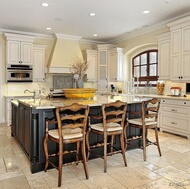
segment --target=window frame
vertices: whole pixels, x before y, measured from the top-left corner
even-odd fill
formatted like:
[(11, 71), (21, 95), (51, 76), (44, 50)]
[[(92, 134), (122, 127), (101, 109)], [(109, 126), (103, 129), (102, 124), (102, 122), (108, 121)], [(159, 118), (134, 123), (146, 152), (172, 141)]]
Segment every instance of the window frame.
[[(147, 75), (145, 76), (141, 76), (141, 71), (139, 71), (139, 76), (138, 78), (139, 84), (138, 86), (147, 86), (151, 84), (153, 87), (154, 86), (156, 86), (156, 84), (152, 84), (150, 83), (153, 81), (158, 81), (158, 49), (149, 49), (151, 50), (147, 50), (139, 53), (132, 58), (132, 75), (134, 76), (134, 72), (135, 68), (138, 67), (139, 67), (139, 70), (141, 70), (142, 65), (147, 65)], [(156, 76), (149, 76), (150, 74), (150, 65), (156, 65)], [(156, 56), (156, 62), (154, 63), (150, 63), (150, 56), (149, 56), (151, 52), (155, 52), (157, 53)], [(141, 64), (141, 55), (142, 55), (144, 54), (148, 55), (146, 57), (146, 64)], [(135, 65), (135, 60), (138, 56), (139, 58), (139, 65)], [(134, 77), (134, 82), (135, 80), (135, 86), (137, 86), (137, 81), (137, 77)], [(143, 83), (140, 83), (144, 81), (146, 81), (146, 83), (142, 84)]]

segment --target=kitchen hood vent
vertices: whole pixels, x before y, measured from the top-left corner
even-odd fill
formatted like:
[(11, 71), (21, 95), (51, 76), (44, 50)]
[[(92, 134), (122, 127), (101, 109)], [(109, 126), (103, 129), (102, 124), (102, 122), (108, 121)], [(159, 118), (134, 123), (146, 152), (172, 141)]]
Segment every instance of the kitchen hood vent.
[(80, 47), (78, 41), (82, 37), (66, 35), (59, 34), (55, 34), (55, 39), (54, 43), (50, 57), (48, 65), (48, 73), (70, 73), (70, 68), (74, 61), (77, 57), (83, 59), (82, 53), (80, 49)]

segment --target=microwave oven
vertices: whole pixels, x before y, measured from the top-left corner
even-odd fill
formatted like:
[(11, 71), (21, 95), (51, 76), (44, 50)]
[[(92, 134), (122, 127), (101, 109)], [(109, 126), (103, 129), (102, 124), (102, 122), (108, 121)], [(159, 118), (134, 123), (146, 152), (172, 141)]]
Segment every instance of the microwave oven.
[(9, 65), (6, 70), (6, 82), (33, 82), (33, 70), (32, 66), (28, 65)]

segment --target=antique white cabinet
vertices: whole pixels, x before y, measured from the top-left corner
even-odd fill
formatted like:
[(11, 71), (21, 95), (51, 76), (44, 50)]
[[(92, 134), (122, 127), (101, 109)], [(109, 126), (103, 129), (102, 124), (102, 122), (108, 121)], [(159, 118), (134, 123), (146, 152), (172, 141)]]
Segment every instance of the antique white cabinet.
[(158, 41), (158, 72), (159, 80), (169, 80), (170, 78), (170, 32), (168, 32), (157, 36), (156, 37)]
[(160, 131), (165, 131), (176, 134), (180, 135), (185, 136), (189, 139), (190, 139), (190, 101), (180, 100), (162, 99), (161, 100), (159, 114), (159, 123)]
[(121, 48), (114, 48), (110, 50), (109, 51), (110, 57), (108, 69), (109, 81), (114, 82), (120, 81), (124, 81), (124, 68), (123, 53), (123, 49)]
[(101, 91), (107, 91), (108, 87), (108, 71), (109, 55), (109, 51), (111, 47), (110, 45), (97, 45), (98, 55), (98, 90)]
[(170, 23), (167, 25), (170, 27), (171, 33), (171, 68), (170, 79), (177, 82), (180, 81), (189, 81), (190, 79), (190, 71), (189, 73), (190, 67), (190, 17), (186, 17)]
[(89, 82), (93, 82), (97, 81), (97, 77), (98, 73), (97, 75), (98, 58), (98, 51), (96, 50), (85, 50), (85, 52), (83, 54), (84, 58), (88, 63), (88, 68), (86, 73), (87, 75), (87, 81)]
[(4, 35), (6, 39), (6, 63), (9, 64), (17, 64), (32, 65), (33, 63), (33, 42), (35, 37), (33, 36), (20, 35), (16, 34), (8, 33), (4, 33)]
[(42, 45), (34, 45), (33, 52), (33, 81), (44, 81), (45, 77), (45, 50), (46, 46)]

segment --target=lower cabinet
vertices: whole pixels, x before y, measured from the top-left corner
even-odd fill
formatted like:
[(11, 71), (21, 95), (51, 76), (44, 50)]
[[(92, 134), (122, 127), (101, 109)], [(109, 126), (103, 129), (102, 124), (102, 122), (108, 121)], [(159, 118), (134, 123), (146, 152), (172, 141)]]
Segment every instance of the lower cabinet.
[(11, 109), (12, 113), (11, 115), (15, 115), (12, 117), (11, 132), (11, 136), (19, 137), (18, 136), (18, 132), (19, 134), (18, 129), (18, 105), (14, 103), (12, 103), (12, 111)]
[(180, 100), (176, 100), (162, 99), (161, 101), (159, 113), (159, 123), (160, 131), (165, 131), (176, 134), (184, 136), (190, 139), (190, 102), (188, 101)]
[[(13, 118), (11, 119), (16, 120), (15, 123), (16, 127), (15, 125), (17, 131), (15, 137), (16, 135), (16, 137), (20, 143), (26, 154), (30, 157), (31, 142), (30, 141), (30, 134), (31, 118), (31, 114), (30, 107), (18, 106), (17, 108), (17, 112), (15, 112), (16, 108), (12, 108)], [(14, 126), (14, 121), (13, 124)]]

